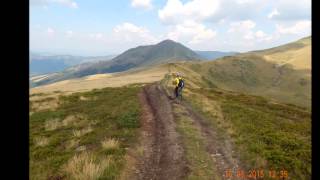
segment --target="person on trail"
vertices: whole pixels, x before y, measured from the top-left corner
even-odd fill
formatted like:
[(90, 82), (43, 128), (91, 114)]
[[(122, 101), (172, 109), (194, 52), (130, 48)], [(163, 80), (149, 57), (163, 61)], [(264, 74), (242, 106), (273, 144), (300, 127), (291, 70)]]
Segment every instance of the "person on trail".
[(184, 86), (184, 81), (181, 76), (180, 73), (175, 73), (175, 77), (176, 76), (173, 82), (173, 83), (175, 86), (175, 91), (174, 89), (175, 94), (175, 98), (176, 98), (180, 95), (178, 94), (181, 93)]

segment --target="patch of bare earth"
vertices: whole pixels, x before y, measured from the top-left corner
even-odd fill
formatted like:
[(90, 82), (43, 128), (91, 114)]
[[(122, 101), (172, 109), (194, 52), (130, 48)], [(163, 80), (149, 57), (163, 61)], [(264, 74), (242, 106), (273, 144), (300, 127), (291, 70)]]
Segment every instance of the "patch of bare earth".
[(135, 166), (134, 171), (129, 179), (161, 179), (166, 180), (185, 179), (188, 173), (188, 169), (182, 144), (181, 139), (176, 131), (176, 124), (175, 124), (172, 112), (172, 108), (168, 98), (164, 94), (158, 85), (152, 85), (144, 88), (143, 92), (139, 94), (139, 98), (142, 105), (143, 113), (142, 117), (141, 138), (139, 145), (129, 159), (134, 155), (134, 159), (129, 162), (134, 162)]
[(97, 89), (108, 87), (120, 87), (132, 84), (141, 83), (152, 83), (161, 80), (167, 72), (167, 69), (165, 65), (160, 66), (162, 65), (151, 68), (146, 68), (138, 70), (132, 71), (127, 71), (118, 73), (106, 74), (102, 74), (92, 75), (80, 78), (66, 80), (53, 83), (45, 85), (35, 87), (30, 89), (31, 94), (38, 93), (50, 93), (55, 91), (68, 92), (82, 92), (89, 91), (96, 88)]
[(225, 174), (226, 170), (232, 170), (233, 174), (236, 174), (237, 171), (240, 167), (240, 163), (238, 159), (234, 156), (233, 147), (233, 146), (230, 140), (231, 138), (226, 135), (223, 139), (219, 138), (219, 136), (216, 131), (202, 115), (194, 111), (190, 105), (184, 102), (182, 104), (186, 109), (189, 117), (194, 120), (194, 125), (200, 128), (202, 135), (205, 139), (207, 147), (206, 148), (207, 151), (211, 156), (219, 173), (221, 177), (225, 178)]
[(31, 108), (36, 112), (44, 110), (48, 110), (50, 109), (52, 110), (56, 109), (59, 105), (58, 98), (54, 98), (46, 100), (42, 101), (41, 100), (35, 101), (33, 101), (32, 106)]
[(225, 171), (231, 169), (235, 174), (239, 166), (239, 161), (234, 154), (232, 144), (229, 137), (224, 137), (223, 139), (217, 134), (216, 129), (211, 126), (205, 117), (194, 111), (188, 103), (184, 102), (176, 104), (176, 101), (170, 101), (165, 90), (160, 87), (160, 85), (151, 85), (144, 88), (143, 92), (139, 94), (139, 98), (142, 105), (143, 113), (142, 118), (141, 137), (140, 142), (134, 150), (130, 149), (127, 158), (130, 165), (130, 169), (126, 168), (126, 177), (130, 177), (130, 179), (186, 179), (190, 172), (185, 152), (180, 135), (176, 131), (175, 117), (172, 108), (173, 103), (184, 108), (185, 110), (186, 116), (190, 117), (194, 123), (195, 128), (200, 129), (202, 137), (204, 137), (206, 146), (206, 150), (210, 155), (219, 174), (222, 179), (225, 179)]

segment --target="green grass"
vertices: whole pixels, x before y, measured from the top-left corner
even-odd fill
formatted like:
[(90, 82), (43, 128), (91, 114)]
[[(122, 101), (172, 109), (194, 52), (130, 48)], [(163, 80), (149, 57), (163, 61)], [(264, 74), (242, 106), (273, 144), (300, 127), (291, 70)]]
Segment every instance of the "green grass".
[(189, 166), (190, 172), (188, 175), (187, 179), (193, 180), (216, 179), (220, 179), (214, 166), (210, 154), (206, 150), (206, 143), (205, 139), (201, 135), (200, 129), (195, 126), (193, 120), (186, 116), (182, 114), (185, 110), (181, 107), (175, 105), (174, 111), (177, 116), (177, 130), (179, 134), (181, 134), (182, 139), (186, 152), (186, 156)]
[[(299, 70), (293, 69), (289, 66), (275, 67), (275, 64), (265, 60), (262, 55), (256, 54), (244, 54), (242, 55), (224, 57), (218, 60), (196, 64), (188, 64), (180, 65), (179, 71), (185, 74), (187, 80), (186, 83), (192, 81), (204, 88), (214, 88), (218, 87), (224, 89), (272, 98), (273, 98), (285, 103), (290, 103), (310, 108), (311, 106), (311, 78), (309, 70)], [(198, 73), (198, 77), (193, 75)], [(192, 72), (187, 71), (187, 69), (191, 70)]]
[(46, 102), (51, 101), (56, 99), (53, 97), (45, 97), (47, 98), (43, 98), (38, 100), (34, 100), (33, 102), (36, 103)]
[(35, 94), (31, 94), (30, 97), (37, 96), (42, 96), (46, 94), (44, 93), (33, 93)]
[[(139, 87), (124, 87), (120, 88), (108, 88), (81, 93), (77, 93), (67, 96), (62, 96), (59, 98), (60, 106), (54, 110), (44, 110), (33, 113), (30, 117), (30, 136), (29, 140), (30, 150), (30, 179), (46, 179), (50, 177), (59, 177), (72, 178), (65, 169), (66, 165), (77, 155), (83, 153), (76, 150), (80, 147), (85, 147), (85, 151), (89, 153), (89, 157), (100, 160), (95, 162), (97, 166), (102, 163), (103, 159), (110, 158), (110, 163), (104, 168), (103, 173), (97, 178), (104, 179), (116, 179), (119, 175), (125, 163), (124, 156), (126, 152), (126, 148), (136, 142), (137, 128), (139, 128), (140, 104), (139, 106), (137, 95), (141, 88)], [(107, 138), (111, 138), (119, 141), (119, 147), (112, 149), (104, 149), (100, 143)], [(74, 135), (74, 131), (82, 132), (79, 137)], [(81, 100), (80, 96), (86, 97), (86, 100)], [(50, 126), (52, 129), (45, 128)]]
[(205, 114), (215, 127), (226, 133), (231, 129), (234, 134), (230, 134), (233, 139), (237, 151), (241, 160), (246, 167), (251, 169), (256, 168), (264, 168), (266, 171), (272, 168), (279, 171), (283, 168), (287, 170), (291, 179), (311, 179), (311, 113), (308, 109), (294, 105), (288, 104), (275, 103), (263, 97), (212, 90), (199, 89), (197, 90), (192, 90), (194, 93), (203, 95), (210, 100), (220, 104), (221, 110), (224, 117), (223, 124), (230, 124), (229, 129), (224, 127), (218, 122), (216, 117), (209, 113), (203, 111), (204, 106), (201, 106), (201, 98), (188, 98), (195, 108), (201, 111)]

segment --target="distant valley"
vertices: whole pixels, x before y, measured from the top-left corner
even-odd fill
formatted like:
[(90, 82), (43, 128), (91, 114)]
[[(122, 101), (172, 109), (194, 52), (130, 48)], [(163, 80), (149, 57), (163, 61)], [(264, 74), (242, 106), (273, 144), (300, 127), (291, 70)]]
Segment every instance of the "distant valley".
[(89, 62), (106, 61), (111, 59), (116, 56), (114, 55), (102, 56), (85, 56), (63, 55), (56, 55), (41, 53), (30, 52), (30, 60), (29, 58), (30, 64), (30, 76), (40, 75), (44, 74), (57, 72), (62, 71), (67, 68), (83, 63)]
[(89, 75), (105, 73), (111, 73), (125, 71), (134, 68), (149, 66), (170, 62), (185, 61), (201, 61), (202, 57), (190, 49), (179, 43), (175, 42), (171, 40), (165, 40), (157, 44), (146, 46), (139, 46), (135, 48), (130, 49), (117, 56), (109, 61), (102, 61), (91, 63), (86, 63), (70, 67), (58, 73), (53, 74), (46, 77), (36, 82), (31, 81), (31, 85), (34, 86), (42, 85), (64, 80), (83, 77)]
[[(104, 61), (93, 63), (85, 63), (71, 67), (61, 72), (48, 74), (44, 76), (35, 76), (30, 81), (33, 87), (40, 86), (31, 90), (38, 92), (62, 89), (67, 90), (88, 89), (109, 86), (117, 86), (132, 82), (150, 82), (150, 80), (158, 80), (167, 73), (178, 71), (182, 72), (190, 85), (197, 87), (217, 87), (228, 90), (266, 96), (285, 102), (311, 107), (311, 37), (307, 37), (297, 41), (276, 47), (268, 49), (237, 54), (232, 56), (227, 56), (211, 61), (204, 61), (193, 51), (186, 47), (178, 43), (171, 41), (165, 41), (156, 45), (148, 46), (142, 46), (130, 49), (122, 54), (109, 61)], [(170, 67), (175, 67), (174, 70)]]
[(195, 51), (197, 54), (201, 56), (203, 60), (213, 60), (226, 56), (230, 56), (238, 54), (238, 52), (230, 52), (214, 51)]
[[(262, 50), (224, 56), (210, 61), (204, 61), (200, 55), (179, 43), (167, 40), (155, 45), (132, 48), (109, 61), (91, 62), (71, 66), (63, 71), (30, 77), (30, 81), (35, 87), (30, 89), (30, 173), (33, 179), (58, 179), (78, 176), (85, 177), (81, 179), (129, 179), (151, 179), (156, 176), (162, 179), (178, 179), (183, 176), (187, 179), (223, 179), (227, 168), (238, 167), (245, 169), (256, 167), (263, 169), (286, 169), (290, 173), (289, 177), (293, 180), (311, 179), (311, 37), (306, 37), (280, 46)], [(182, 99), (173, 99), (174, 86), (171, 82), (175, 79), (174, 72), (179, 72), (185, 81)], [(100, 171), (86, 171), (84, 167), (93, 167)], [(166, 170), (160, 173), (153, 169)], [(158, 157), (164, 157), (159, 163)], [(188, 171), (180, 170), (188, 167)], [(97, 178), (90, 178), (93, 174)]]

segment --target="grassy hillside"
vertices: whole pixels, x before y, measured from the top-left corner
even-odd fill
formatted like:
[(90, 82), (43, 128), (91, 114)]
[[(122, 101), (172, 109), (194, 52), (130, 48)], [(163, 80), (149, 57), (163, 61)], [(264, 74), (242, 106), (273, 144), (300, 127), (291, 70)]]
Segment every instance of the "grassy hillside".
[(250, 53), (257, 54), (263, 56), (266, 60), (275, 63), (279, 65), (291, 65), (292, 68), (297, 69), (305, 69), (310, 70), (311, 68), (311, 35), (310, 37), (306, 37), (294, 42), (286, 44), (281, 46), (268, 49), (259, 51), (254, 51)]
[(189, 102), (193, 105), (193, 107), (206, 116), (211, 128), (218, 132), (221, 142), (231, 140), (235, 146), (234, 152), (234, 156), (239, 157), (242, 163), (239, 167), (246, 172), (253, 170), (263, 170), (267, 177), (269, 170), (274, 170), (279, 178), (280, 170), (286, 170), (291, 179), (311, 179), (311, 113), (310, 111), (298, 106), (275, 103), (265, 98), (261, 97), (223, 91), (214, 88), (210, 89), (190, 89), (185, 91), (185, 96)]
[(198, 60), (202, 58), (190, 49), (186, 47), (179, 43), (175, 42), (171, 40), (165, 40), (157, 44), (145, 46), (139, 46), (135, 48), (132, 48), (126, 51), (109, 61), (101, 61), (96, 63), (92, 63), (84, 65), (75, 66), (58, 73), (54, 75), (33, 83), (38, 86), (69, 79), (78, 78), (86, 76), (95, 74), (108, 73), (120, 72), (135, 68), (143, 67), (146, 66), (162, 64), (171, 61), (178, 61), (185, 60), (189, 61)]
[(80, 78), (67, 80), (54, 83), (42, 86), (37, 87), (30, 89), (30, 93), (45, 93), (52, 92), (57, 90), (66, 92), (69, 91), (75, 92), (91, 90), (95, 88), (114, 87), (119, 87), (130, 84), (141, 83), (150, 83), (161, 80), (168, 71), (168, 65), (164, 64), (164, 65), (157, 66), (150, 68), (137, 69), (120, 73), (97, 74)]
[[(121, 73), (97, 74), (76, 79), (63, 81), (31, 89), (30, 102), (30, 179), (118, 179), (125, 171), (125, 166), (129, 164), (125, 159), (128, 149), (136, 145), (140, 124), (141, 105), (138, 101), (137, 94), (142, 88), (134, 83), (144, 84), (162, 80), (161, 83), (169, 93), (173, 92), (170, 73), (179, 72), (184, 76), (186, 86), (183, 92), (185, 102), (179, 103), (167, 99), (161, 90), (144, 91), (149, 95), (144, 105), (162, 101), (168, 104), (167, 110), (172, 104), (172, 115), (176, 124), (176, 132), (163, 130), (164, 126), (159, 119), (154, 119), (156, 131), (149, 132), (154, 137), (162, 137), (162, 133), (167, 132), (179, 133), (182, 143), (188, 168), (187, 177), (191, 179), (219, 179), (219, 174), (226, 166), (213, 159), (220, 154), (210, 148), (229, 146), (224, 149), (236, 159), (240, 161), (240, 168), (247, 172), (251, 170), (262, 170), (267, 177), (269, 170), (275, 170), (276, 176), (280, 176), (283, 170), (287, 171), (290, 179), (311, 179), (311, 68), (302, 68), (295, 66), (297, 61), (302, 62), (311, 60), (309, 56), (304, 56), (305, 49), (310, 47), (310, 38), (306, 38), (297, 42), (275, 48), (226, 57), (210, 62), (187, 62), (182, 61), (127, 71)], [(163, 114), (164, 108), (159, 104), (150, 108), (150, 114), (159, 108)], [(160, 152), (156, 149), (151, 151), (153, 157), (157, 157)], [(292, 60), (292, 55), (301, 54), (298, 59)], [(274, 62), (267, 58), (277, 57), (279, 61)], [(160, 147), (159, 144), (154, 145), (150, 140), (152, 148)], [(205, 117), (197, 118), (195, 111)], [(37, 76), (34, 80), (41, 80), (42, 76)], [(166, 119), (167, 126), (173, 127)], [(153, 96), (146, 92), (155, 93)], [(152, 164), (157, 165), (156, 159)], [(210, 138), (213, 133), (215, 138)]]
[[(191, 70), (182, 68), (187, 66), (177, 66), (172, 65), (171, 70), (175, 71), (179, 70), (187, 74), (185, 78), (187, 83), (183, 93), (184, 99), (192, 105), (193, 109), (205, 116), (210, 129), (218, 135), (220, 144), (230, 142), (234, 145), (233, 156), (241, 160), (240, 167), (247, 175), (251, 169), (257, 171), (262, 170), (265, 175), (264, 179), (268, 179), (268, 172), (274, 170), (278, 179), (281, 175), (281, 171), (287, 171), (290, 179), (311, 179), (311, 109), (297, 105), (282, 103), (266, 97), (251, 95), (239, 92), (229, 91), (219, 88), (209, 80)], [(196, 124), (188, 124), (183, 124), (183, 129), (182, 133), (193, 134), (195, 137), (189, 137), (187, 143), (187, 148), (195, 138), (201, 139), (193, 132)], [(163, 80), (163, 84), (168, 87), (170, 93), (174, 92), (171, 83), (171, 76), (166, 76), (166, 80)], [(190, 157), (189, 161), (193, 162), (195, 158), (205, 157), (207, 153), (196, 151), (200, 155)], [(185, 117), (177, 122), (187, 123), (189, 117)], [(210, 161), (209, 157), (201, 160), (202, 163)], [(201, 167), (203, 170), (212, 171), (212, 167), (208, 166), (211, 170)], [(202, 143), (203, 140), (197, 140)]]
[(108, 60), (112, 59), (115, 55), (103, 56), (91, 56), (93, 57), (87, 56), (88, 57), (82, 56), (62, 55), (45, 55), (31, 52), (30, 55), (30, 74), (45, 74), (62, 71), (67, 68), (86, 62), (94, 62), (104, 60)]
[(231, 56), (239, 53), (237, 52), (229, 52), (213, 51), (194, 51), (202, 57), (202, 59), (207, 60), (213, 60), (226, 56)]
[(131, 146), (136, 140), (136, 131), (139, 126), (140, 106), (137, 99), (137, 93), (140, 89), (140, 87), (108, 88), (82, 93), (76, 93), (66, 96), (57, 96), (58, 91), (50, 95), (41, 93), (31, 95), (30, 108), (30, 175), (30, 179), (59, 179), (63, 178), (70, 179), (114, 179), (119, 176), (125, 164), (124, 156), (127, 148)]
[[(228, 90), (239, 91), (259, 95), (263, 95), (283, 102), (296, 104), (309, 107), (311, 106), (311, 36), (294, 42), (274, 48), (229, 56), (218, 59), (213, 62), (176, 63), (181, 68), (178, 70), (183, 72), (188, 76), (192, 77), (191, 80), (199, 87), (200, 83), (206, 87), (215, 86)], [(181, 62), (183, 58), (188, 59), (196, 58), (194, 52), (177, 43), (169, 41), (165, 41), (156, 45), (150, 46), (143, 46), (131, 49), (115, 58), (113, 62), (101, 62), (94, 65), (90, 64), (72, 68), (63, 73), (58, 73), (39, 80), (32, 80), (30, 84), (35, 86), (61, 80), (84, 76), (89, 74), (93, 74), (107, 72), (102, 70), (97, 71), (97, 69), (109, 67), (108, 63), (114, 64), (126, 68), (122, 69), (117, 69), (120, 71), (139, 66), (149, 65), (153, 64), (153, 67), (145, 67), (146, 70), (151, 69), (157, 71), (155, 64), (160, 62), (164, 63), (172, 60)], [(82, 78), (75, 81), (73, 80), (62, 81), (52, 85), (52, 87), (59, 87), (55, 85), (61, 85), (63, 90), (70, 85), (76, 89), (76, 84), (80, 84), (88, 89), (97, 85), (91, 86), (92, 82), (86, 81)], [(101, 88), (109, 79), (105, 79), (105, 81), (98, 83)], [(147, 72), (144, 78), (141, 72), (141, 79), (150, 77)], [(50, 85), (43, 89), (48, 89)], [(84, 84), (79, 82), (85, 82)]]
[[(193, 87), (203, 87), (207, 88), (216, 87), (227, 90), (241, 92), (256, 95), (260, 95), (277, 100), (281, 102), (290, 103), (311, 108), (311, 65), (310, 67), (311, 57), (308, 50), (310, 47), (310, 42), (311, 38), (306, 38), (296, 42), (275, 48), (262, 51), (257, 51), (253, 53), (246, 53), (233, 56), (223, 57), (212, 62), (192, 63), (176, 63), (173, 67), (173, 71), (181, 71), (186, 77)], [(278, 57), (278, 62), (271, 61), (265, 57)], [(303, 66), (297, 67), (298, 63)], [(306, 52), (306, 56), (301, 52)], [(298, 68), (300, 67), (309, 67), (307, 68)], [(292, 56), (285, 56), (289, 54)]]

